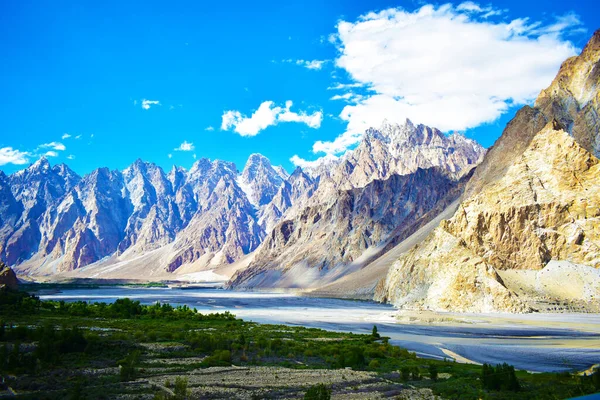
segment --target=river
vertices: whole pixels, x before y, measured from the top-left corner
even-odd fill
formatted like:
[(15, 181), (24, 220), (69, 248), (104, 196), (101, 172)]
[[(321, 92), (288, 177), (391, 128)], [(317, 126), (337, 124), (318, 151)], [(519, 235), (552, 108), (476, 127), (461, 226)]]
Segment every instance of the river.
[(73, 301), (113, 302), (117, 299), (127, 297), (148, 305), (157, 302), (188, 306), (202, 312), (219, 312), (228, 311), (245, 320), (263, 323), (298, 325), (345, 332), (369, 333), (376, 324), (381, 335), (391, 337), (391, 342), (415, 352), (420, 356), (434, 358), (455, 358), (462, 362), (487, 363), (509, 363), (520, 369), (539, 372), (548, 371), (583, 370), (600, 362), (600, 314), (536, 314), (514, 315), (492, 314), (444, 314), (443, 320), (429, 323), (409, 318), (398, 320), (395, 310), (392, 306), (371, 302), (305, 297), (287, 293), (239, 292), (214, 289), (149, 288), (123, 287), (103, 287), (95, 289), (67, 288), (56, 291), (38, 293), (42, 299)]

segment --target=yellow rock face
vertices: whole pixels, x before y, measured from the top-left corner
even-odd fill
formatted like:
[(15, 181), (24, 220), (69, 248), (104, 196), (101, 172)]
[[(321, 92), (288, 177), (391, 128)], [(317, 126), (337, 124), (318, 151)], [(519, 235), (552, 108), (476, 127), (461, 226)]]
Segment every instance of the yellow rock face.
[(561, 130), (555, 131), (550, 123), (533, 140), (518, 162), (512, 166), (501, 180), (488, 185), (477, 195), (463, 203), (453, 218), (443, 224), (442, 229), (462, 239), (473, 252), (497, 269), (542, 269), (550, 259), (566, 260), (595, 267), (600, 266), (600, 188), (599, 161), (574, 141), (569, 134)]
[(395, 305), (458, 311), (526, 311), (529, 307), (507, 289), (496, 271), (507, 269), (541, 270), (552, 258), (596, 267), (600, 266), (600, 185), (600, 161), (580, 146), (563, 130), (555, 130), (551, 122), (533, 140), (518, 162), (510, 167), (502, 179), (488, 185), (478, 194), (463, 202), (453, 218), (443, 222), (426, 241), (401, 257), (392, 267), (383, 286), (378, 293), (378, 299), (392, 301)]
[[(558, 302), (577, 300), (577, 292), (561, 294), (560, 290), (539, 288), (532, 294), (517, 296), (517, 288), (506, 285), (498, 273), (506, 271), (540, 271), (553, 259), (567, 264), (565, 268), (553, 268), (553, 277), (564, 272), (565, 283), (571, 273), (600, 282), (600, 164), (597, 155), (600, 150), (599, 114), (600, 84), (600, 30), (594, 36), (581, 55), (566, 61), (552, 85), (541, 93), (534, 108), (524, 107), (509, 124), (502, 136), (488, 153), (466, 188), (463, 202), (452, 218), (442, 222), (425, 241), (400, 257), (392, 266), (385, 280), (378, 287), (375, 299), (391, 302), (398, 306), (458, 311), (527, 311), (536, 297)], [(579, 297), (583, 303), (600, 299), (599, 286), (590, 281)]]

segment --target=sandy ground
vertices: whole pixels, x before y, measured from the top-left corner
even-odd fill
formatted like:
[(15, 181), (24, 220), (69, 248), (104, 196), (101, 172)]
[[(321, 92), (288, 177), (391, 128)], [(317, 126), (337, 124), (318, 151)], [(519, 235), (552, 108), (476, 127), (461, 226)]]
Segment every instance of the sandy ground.
[(20, 266), (16, 270), (19, 278), (25, 281), (50, 282), (72, 281), (78, 279), (95, 279), (101, 281), (141, 282), (155, 282), (159, 281), (189, 283), (209, 283), (215, 286), (223, 286), (237, 270), (246, 268), (253, 259), (255, 254), (250, 254), (238, 261), (227, 265), (213, 266), (206, 260), (212, 256), (207, 254), (206, 259), (200, 259), (193, 263), (183, 265), (173, 273), (168, 273), (164, 267), (172, 255), (172, 243), (158, 249), (142, 254), (125, 253), (119, 256), (112, 256), (76, 270), (63, 273), (56, 273), (47, 265), (38, 265), (35, 260)]
[(516, 270), (498, 271), (506, 286), (520, 297), (531, 303), (534, 308), (540, 311), (578, 311), (583, 309), (594, 312), (600, 312), (600, 270), (589, 266), (575, 264), (567, 261), (552, 260), (541, 270)]

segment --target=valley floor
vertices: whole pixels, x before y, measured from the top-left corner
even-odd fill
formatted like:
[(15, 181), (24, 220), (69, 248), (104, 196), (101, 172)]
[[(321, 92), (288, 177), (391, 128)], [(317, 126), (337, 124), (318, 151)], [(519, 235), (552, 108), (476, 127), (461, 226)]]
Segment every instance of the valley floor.
[(589, 378), (573, 373), (528, 373), (524, 371), (510, 372), (511, 368), (486, 374), (480, 366), (443, 359), (423, 359), (400, 347), (374, 329), (364, 333), (348, 333), (277, 324), (259, 324), (238, 319), (228, 312), (200, 314), (186, 306), (173, 307), (165, 303), (145, 306), (136, 301), (122, 299), (109, 303), (43, 301), (19, 294), (0, 293), (1, 328), (0, 333), (0, 373), (5, 379), (3, 395), (15, 395), (19, 398), (44, 399), (80, 398), (97, 399), (154, 399), (203, 398), (226, 399), (303, 399), (305, 392), (322, 383), (335, 399), (377, 399), (381, 398), (420, 399), (446, 398), (469, 399), (492, 398), (496, 399), (567, 398), (600, 390), (600, 372)]

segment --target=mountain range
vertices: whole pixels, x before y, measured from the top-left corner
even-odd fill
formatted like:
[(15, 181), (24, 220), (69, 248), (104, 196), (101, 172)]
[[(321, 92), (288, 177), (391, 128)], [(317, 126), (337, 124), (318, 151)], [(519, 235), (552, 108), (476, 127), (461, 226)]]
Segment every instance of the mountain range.
[[(386, 241), (421, 218), (445, 196), (450, 195), (462, 176), (481, 160), (485, 150), (475, 142), (460, 135), (446, 136), (437, 130), (407, 121), (401, 126), (384, 122), (380, 130), (370, 129), (358, 148), (330, 166), (326, 175), (298, 168), (290, 175), (281, 167), (273, 167), (267, 157), (252, 153), (241, 173), (232, 162), (202, 159), (195, 162), (189, 171), (175, 166), (167, 173), (154, 164), (138, 160), (121, 172), (100, 168), (81, 178), (64, 164), (52, 166), (45, 158), (10, 176), (0, 175), (0, 188), (2, 192), (0, 256), (22, 276), (55, 278), (63, 275), (137, 279), (164, 278), (207, 271), (236, 264), (251, 254), (253, 258), (272, 245), (272, 236), (282, 228), (274, 229), (283, 219), (300, 218), (320, 208), (351, 206), (362, 231), (344, 244), (343, 255), (331, 255), (328, 265), (349, 264), (363, 252)], [(348, 213), (340, 208), (340, 214), (329, 218), (340, 220)], [(148, 261), (145, 266), (133, 266), (139, 259)]]
[(100, 168), (81, 178), (64, 164), (53, 166), (44, 158), (11, 176), (0, 172), (0, 258), (17, 272), (21, 279), (48, 280), (83, 278), (155, 280), (221, 280), (231, 289), (294, 288), (317, 295), (374, 299), (405, 308), (476, 312), (499, 311), (598, 311), (600, 299), (600, 31), (595, 33), (580, 55), (565, 61), (552, 84), (540, 93), (534, 105), (521, 108), (489, 151), (460, 134), (445, 135), (437, 129), (407, 121), (400, 124), (383, 121), (380, 127), (368, 129), (357, 147), (338, 159), (304, 170), (298, 168), (289, 174), (260, 154), (251, 155), (241, 173), (232, 162), (200, 159), (188, 170), (175, 166), (167, 173), (154, 164), (138, 160), (121, 172)]

